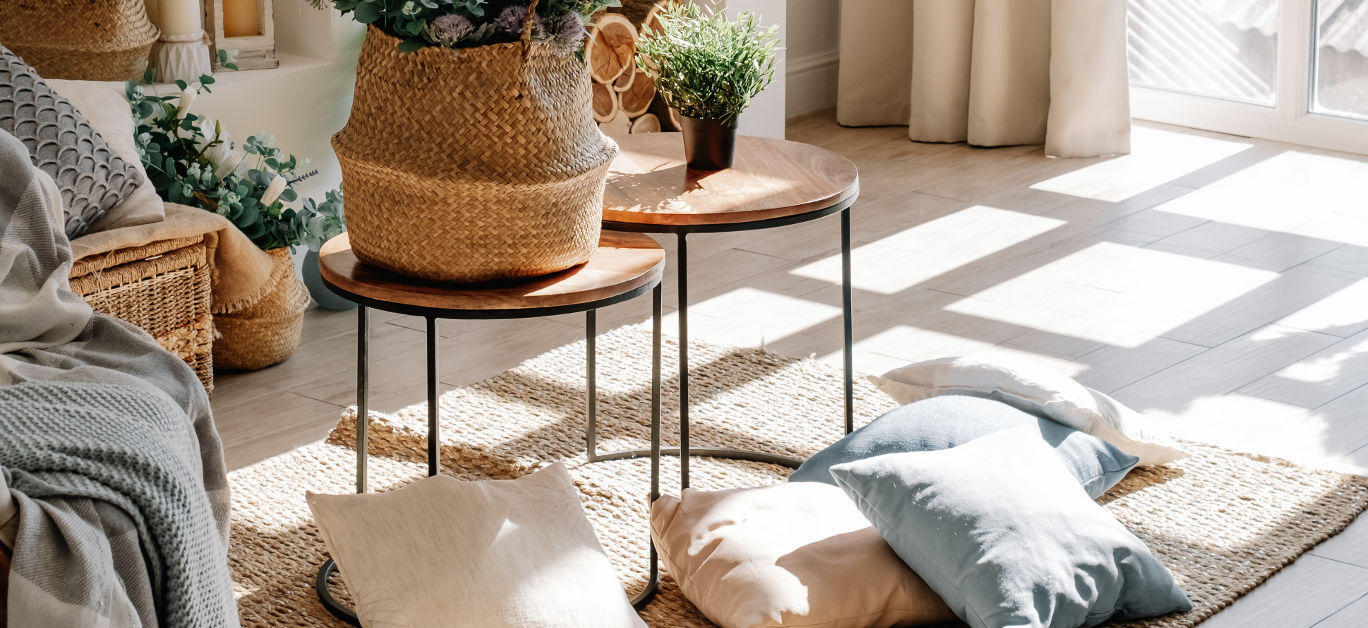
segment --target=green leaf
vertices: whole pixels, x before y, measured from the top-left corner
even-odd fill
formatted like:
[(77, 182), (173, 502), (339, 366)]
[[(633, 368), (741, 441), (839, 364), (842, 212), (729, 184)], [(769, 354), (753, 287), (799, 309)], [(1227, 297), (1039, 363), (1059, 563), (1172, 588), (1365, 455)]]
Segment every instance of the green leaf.
[(378, 3), (370, 2), (364, 2), (355, 6), (354, 13), (354, 19), (363, 24), (370, 24), (378, 20), (381, 16), (381, 10)]
[(422, 39), (406, 39), (398, 44), (398, 51), (402, 53), (414, 52), (426, 46), (427, 42)]

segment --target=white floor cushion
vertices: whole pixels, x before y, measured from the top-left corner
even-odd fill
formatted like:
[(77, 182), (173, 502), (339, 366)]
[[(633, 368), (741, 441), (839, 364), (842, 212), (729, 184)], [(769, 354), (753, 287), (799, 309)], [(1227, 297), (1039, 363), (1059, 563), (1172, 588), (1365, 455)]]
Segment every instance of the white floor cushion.
[(1185, 457), (1184, 453), (1155, 420), (1122, 404), (1109, 396), (1085, 386), (1065, 375), (1040, 364), (997, 356), (963, 356), (923, 361), (889, 371), (881, 377), (869, 377), (874, 384), (902, 405), (943, 394), (970, 394), (991, 397), (1044, 416), (1107, 441), (1126, 453), (1140, 458), (1140, 465), (1161, 464)]
[(380, 494), (346, 495), (308, 494), (307, 498), (328, 547), (357, 603), (356, 613), (366, 627), (452, 627), (509, 628), (645, 627), (630, 603), (579, 502), (579, 494), (562, 464), (557, 464), (520, 479), (471, 482), (444, 476), (429, 477), (402, 489)]

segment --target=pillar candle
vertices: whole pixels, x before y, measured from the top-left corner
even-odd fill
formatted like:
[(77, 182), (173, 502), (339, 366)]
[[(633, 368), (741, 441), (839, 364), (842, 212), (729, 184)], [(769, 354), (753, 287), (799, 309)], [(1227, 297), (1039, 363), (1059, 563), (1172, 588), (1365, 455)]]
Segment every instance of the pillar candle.
[(225, 37), (257, 36), (262, 34), (262, 10), (260, 0), (221, 0), (223, 13), (223, 31)]
[(199, 0), (158, 0), (156, 11), (157, 16), (156, 23), (160, 30), (171, 35), (180, 35), (191, 34), (203, 31), (201, 12), (201, 5)]

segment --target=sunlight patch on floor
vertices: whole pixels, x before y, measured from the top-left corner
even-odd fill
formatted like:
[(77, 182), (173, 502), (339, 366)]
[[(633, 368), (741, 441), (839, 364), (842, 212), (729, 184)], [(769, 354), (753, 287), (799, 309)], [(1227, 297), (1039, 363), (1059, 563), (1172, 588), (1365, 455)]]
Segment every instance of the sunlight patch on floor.
[(1121, 202), (1155, 187), (1201, 169), (1252, 147), (1251, 144), (1139, 126), (1133, 126), (1131, 137), (1132, 150), (1130, 154), (1107, 160), (1031, 185), (1031, 189), (1111, 202)]
[(1250, 166), (1191, 193), (1155, 207), (1159, 211), (1217, 221), (1226, 224), (1313, 237), (1368, 247), (1368, 205), (1365, 201), (1365, 192), (1368, 188), (1368, 163), (1352, 159), (1297, 151), (1287, 151)]
[[(1066, 221), (981, 205), (977, 205), (908, 228), (856, 248), (852, 252), (852, 285), (857, 289), (880, 294), (895, 294), (951, 271), (1065, 225)], [(790, 271), (794, 275), (839, 284), (841, 280), (841, 260), (839, 255), (833, 255)]]
[(1277, 273), (1177, 254), (1102, 241), (971, 295), (981, 300), (1018, 306), (1014, 308), (985, 308), (980, 301), (965, 299), (949, 305), (949, 310), (1123, 347), (1132, 347), (1201, 316), (1278, 277)]
[(1044, 365), (1074, 378), (1087, 369), (1084, 365), (1054, 356), (1046, 355), (1004, 345), (994, 345), (969, 338), (924, 329), (909, 325), (896, 325), (855, 343), (856, 352), (865, 351), (902, 359), (909, 362), (970, 355), (981, 356), (999, 356), (1017, 361), (1027, 361)]

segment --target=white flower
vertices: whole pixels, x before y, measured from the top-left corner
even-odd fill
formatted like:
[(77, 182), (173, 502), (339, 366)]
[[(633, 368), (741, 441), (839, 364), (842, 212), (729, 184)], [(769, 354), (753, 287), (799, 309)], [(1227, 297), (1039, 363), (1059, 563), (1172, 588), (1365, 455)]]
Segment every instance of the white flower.
[(401, 9), (402, 14), (409, 17), (416, 15), (420, 10), (414, 1), (410, 0), (403, 5)]
[(279, 175), (274, 175), (274, 177), (261, 197), (260, 201), (263, 206), (269, 206), (276, 201), (286, 188), (287, 182), (285, 178)]
[(215, 160), (217, 166), (214, 172), (214, 175), (222, 179), (230, 173), (235, 171), (245, 158), (245, 153), (234, 150), (231, 146), (229, 146), (221, 161)]
[(198, 89), (193, 86), (187, 86), (182, 92), (179, 98), (177, 106), (177, 118), (183, 118), (193, 104), (198, 95)]

